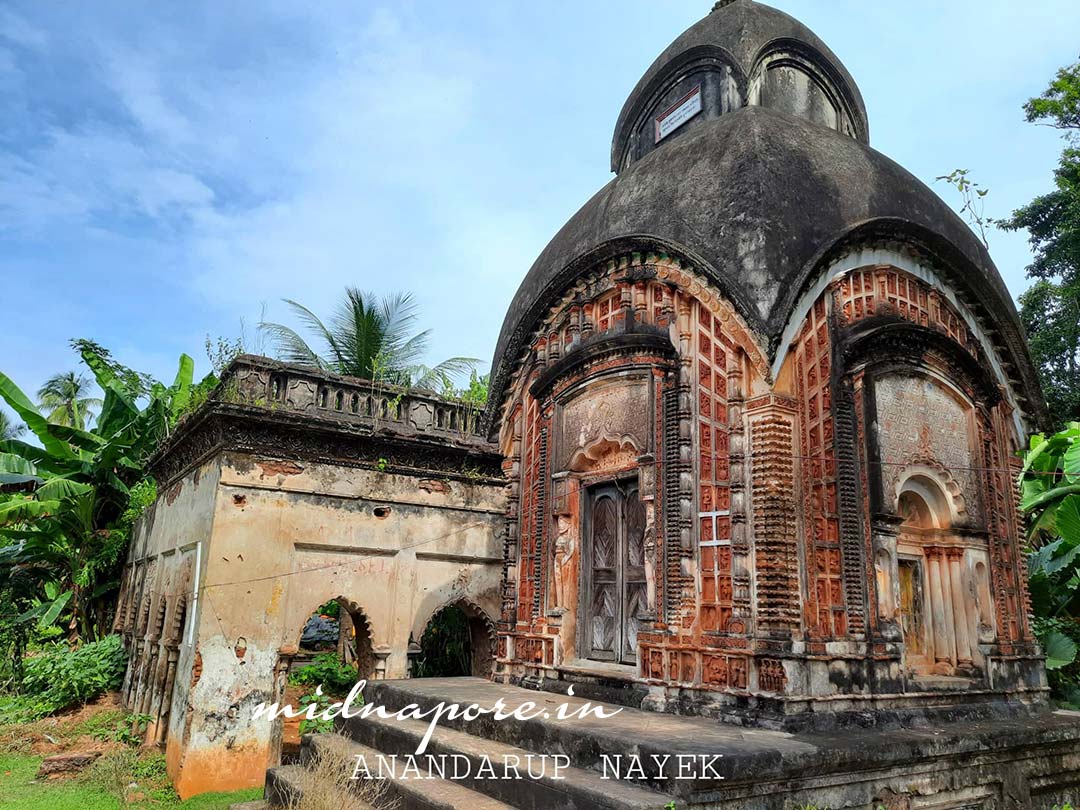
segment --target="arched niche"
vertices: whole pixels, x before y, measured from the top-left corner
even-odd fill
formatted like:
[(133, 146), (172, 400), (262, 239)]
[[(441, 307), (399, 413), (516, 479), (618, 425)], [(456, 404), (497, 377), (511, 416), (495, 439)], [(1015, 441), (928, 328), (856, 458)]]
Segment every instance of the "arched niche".
[(452, 677), (469, 676), (486, 678), (491, 675), (495, 659), (496, 630), (494, 620), (480, 607), (468, 599), (458, 599), (441, 606), (414, 625), (409, 644), (409, 677)]
[[(938, 310), (946, 315), (949, 323), (926, 324), (936, 331), (953, 336), (958, 326), (968, 334), (968, 350), (975, 350), (988, 369), (995, 386), (1008, 404), (1016, 436), (1026, 436), (1025, 411), (1019, 405), (1022, 398), (1006, 368), (1017, 363), (1015, 359), (1004, 356), (993, 335), (969, 305), (970, 293), (961, 296), (956, 286), (948, 281), (945, 273), (918, 243), (891, 242), (882, 244), (875, 241), (846, 250), (837, 257), (807, 272), (797, 294), (793, 291), (790, 295), (791, 303), (771, 369), (779, 390), (794, 377), (795, 356), (801, 334), (811, 320), (814, 307), (831, 303), (829, 291), (867, 273), (882, 271), (900, 273), (921, 285), (936, 296), (941, 305)], [(841, 323), (847, 318), (847, 313), (839, 312)], [(840, 251), (839, 244), (830, 253)], [(865, 228), (878, 223), (866, 223)]]
[(774, 51), (760, 61), (751, 80), (749, 103), (805, 119), (819, 125), (854, 137), (856, 128), (847, 106), (824, 73), (811, 62), (803, 57), (781, 51)]
[[(908, 470), (897, 484), (896, 505), (897, 514), (903, 521), (903, 526), (924, 529), (948, 529), (960, 519), (962, 509), (957, 508), (954, 498), (961, 498), (957, 485), (950, 478), (947, 485), (944, 480), (945, 476), (923, 465)], [(955, 496), (948, 491), (950, 486), (956, 492)]]
[(893, 507), (900, 521), (897, 542), (897, 616), (901, 627), (906, 668), (914, 677), (941, 676), (977, 676), (984, 662), (979, 645), (988, 639), (985, 616), (990, 610), (988, 589), (982, 584), (986, 581), (987, 561), (985, 548), (968, 537), (954, 533), (955, 505), (942, 478), (923, 469), (904, 470)]

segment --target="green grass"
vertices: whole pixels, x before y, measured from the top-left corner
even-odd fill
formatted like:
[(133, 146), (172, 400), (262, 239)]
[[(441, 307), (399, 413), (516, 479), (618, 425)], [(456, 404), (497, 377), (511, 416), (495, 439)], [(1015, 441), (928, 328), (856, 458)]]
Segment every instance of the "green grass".
[[(0, 755), (0, 810), (121, 810), (121, 802), (99, 787), (80, 779), (34, 783), (34, 777), (41, 761), (40, 757), (17, 754)], [(261, 798), (261, 787), (247, 790), (225, 793), (206, 794), (183, 801), (161, 801), (159, 797), (154, 801), (124, 805), (123, 810), (149, 810), (154, 807), (163, 810), (226, 810), (231, 804)]]

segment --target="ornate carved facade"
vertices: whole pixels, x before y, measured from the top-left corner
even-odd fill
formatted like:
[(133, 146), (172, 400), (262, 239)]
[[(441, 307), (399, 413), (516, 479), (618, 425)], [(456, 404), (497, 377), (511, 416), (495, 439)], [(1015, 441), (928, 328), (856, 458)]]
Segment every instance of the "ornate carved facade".
[[(489, 427), (511, 482), (498, 677), (557, 689), (570, 680), (637, 704), (749, 716), (798, 725), (819, 712), (1011, 699), (1038, 704), (1046, 690), (1026, 611), (1020, 542), (1009, 460), (1043, 410), (1011, 304), (990, 261), (963, 225), (925, 187), (866, 146), (865, 114), (854, 83), (828, 49), (804, 29), (785, 47), (735, 16), (765, 14), (757, 4), (736, 0), (691, 29), (651, 67), (624, 107), (612, 146), (619, 177), (570, 221), (530, 270), (505, 322), (495, 359)], [(686, 91), (703, 93), (702, 109), (672, 133), (659, 124)], [(655, 122), (655, 143), (641, 146), (641, 122)], [(802, 78), (789, 82), (767, 73), (778, 63)], [(821, 97), (792, 100), (802, 80)], [(821, 115), (821, 98), (834, 99), (833, 115)]]

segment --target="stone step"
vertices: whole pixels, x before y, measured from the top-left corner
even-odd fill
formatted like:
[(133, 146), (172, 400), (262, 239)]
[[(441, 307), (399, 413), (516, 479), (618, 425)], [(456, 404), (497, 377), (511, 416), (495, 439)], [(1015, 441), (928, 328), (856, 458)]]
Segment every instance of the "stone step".
[[(418, 779), (402, 777), (403, 765), (387, 759), (381, 774), (388, 780), (388, 795), (394, 802), (395, 810), (519, 810), (513, 806), (483, 794), (477, 793), (460, 783), (444, 779)], [(299, 764), (272, 768), (267, 772), (266, 793), (270, 808), (283, 808), (289, 806), (289, 799), (301, 796), (304, 790), (306, 766)], [(378, 776), (378, 752), (361, 744), (330, 734), (306, 736), (302, 758), (308, 761), (320, 747), (330, 745), (343, 747), (351, 764), (359, 756), (363, 756), (373, 776)]]
[[(844, 781), (854, 772), (868, 772), (889, 767), (907, 767), (914, 761), (939, 761), (942, 757), (970, 755), (974, 751), (993, 756), (1022, 747), (1055, 743), (1060, 735), (1071, 740), (1080, 730), (1074, 720), (1043, 715), (1036, 723), (1026, 716), (982, 722), (961, 721), (887, 730), (854, 728), (830, 733), (818, 732), (793, 733), (734, 726), (713, 719), (651, 712), (491, 682), (478, 678), (442, 678), (369, 682), (364, 696), (367, 702), (396, 712), (411, 704), (427, 711), (442, 703), (491, 708), (498, 700), (507, 711), (529, 702), (551, 716), (522, 720), (511, 717), (497, 722), (489, 713), (470, 721), (441, 719), (438, 726), (536, 753), (565, 753), (574, 767), (599, 773), (616, 756), (640, 761), (649, 780), (641, 784), (675, 798), (678, 807), (740, 795), (755, 795), (763, 791), (780, 791), (797, 779)], [(619, 714), (559, 721), (553, 714), (561, 703), (573, 710), (588, 702)], [(676, 765), (694, 764), (694, 757), (702, 757), (695, 778), (677, 778)]]
[(513, 745), (475, 736), (466, 732), (442, 727), (436, 728), (423, 755), (415, 756), (429, 726), (424, 721), (371, 717), (365, 719), (353, 718), (345, 723), (342, 731), (346, 736), (382, 753), (397, 755), (399, 763), (409, 757), (425, 772), (431, 757), (449, 772), (456, 766), (461, 766), (458, 773), (466, 777), (457, 783), (467, 785), (473, 790), (513, 804), (523, 810), (659, 810), (669, 803), (671, 796), (638, 785), (631, 781), (618, 781), (595, 771), (565, 765), (566, 759), (558, 770), (553, 759)]
[[(679, 797), (695, 792), (721, 788), (724, 780), (741, 781), (748, 779), (747, 764), (760, 768), (762, 754), (773, 765), (812, 752), (816, 748), (787, 733), (728, 725), (713, 719), (652, 712), (490, 682), (479, 678), (380, 680), (368, 684), (364, 701), (396, 712), (412, 704), (429, 711), (440, 703), (475, 704), (487, 708), (500, 700), (508, 712), (531, 702), (542, 715), (526, 720), (513, 717), (497, 720), (489, 713), (472, 720), (441, 718), (439, 727), (466, 732), (473, 736), (538, 753), (565, 753), (576, 768), (600, 773), (617, 761), (625, 767), (633, 760), (641, 763), (651, 787)], [(602, 708), (609, 716), (559, 720), (555, 712), (564, 704), (572, 712), (588, 705)], [(701, 778), (679, 779), (678, 762), (693, 767), (696, 759)]]

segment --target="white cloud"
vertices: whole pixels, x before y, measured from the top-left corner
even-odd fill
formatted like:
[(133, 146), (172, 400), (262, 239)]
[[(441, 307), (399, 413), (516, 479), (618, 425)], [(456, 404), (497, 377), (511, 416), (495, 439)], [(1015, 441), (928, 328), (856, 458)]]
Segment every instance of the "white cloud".
[[(623, 97), (651, 59), (680, 28), (708, 9), (689, 2), (662, 8), (646, 2), (602, 6), (485, 4), (460, 9), (420, 3), (216, 4), (113, 6), (30, 6), (0, 11), (0, 110), (10, 128), (0, 135), (0, 234), (51, 271), (61, 273), (68, 255), (42, 258), (55, 243), (68, 243), (79, 262), (68, 272), (103, 278), (101, 293), (71, 283), (73, 334), (89, 334), (116, 312), (116, 346), (145, 346), (145, 360), (167, 374), (177, 345), (194, 354), (205, 331), (225, 334), (267, 300), (271, 319), (287, 317), (278, 299), (297, 298), (321, 313), (330, 310), (344, 286), (414, 291), (436, 339), (433, 361), (451, 353), (489, 357), (509, 299), (534, 258), (565, 218), (606, 180), (606, 140)], [(972, 86), (976, 52), (961, 45), (953, 56), (899, 49), (889, 65), (881, 65), (881, 46), (912, 41), (903, 25), (878, 27), (877, 45), (856, 34), (830, 1), (796, 8), (845, 58), (869, 95), (875, 143), (916, 145), (936, 174), (952, 169), (954, 158), (940, 157), (942, 132), (972, 133), (966, 117), (942, 115), (943, 91)], [(960, 5), (911, 13), (961, 29), (966, 23), (994, 49), (1008, 7), (986, 16)], [(992, 58), (979, 91), (1018, 72), (1030, 49)], [(165, 302), (185, 311), (160, 313), (175, 329), (149, 332), (132, 339), (141, 310)], [(655, 23), (673, 29), (633, 50), (616, 45)], [(974, 134), (990, 158), (1000, 158), (1002, 147), (987, 125)], [(136, 279), (127, 289), (113, 279), (121, 272)], [(877, 13), (849, 0), (852, 15)], [(42, 351), (35, 365), (54, 364), (55, 356)], [(94, 261), (81, 262), (86, 244), (96, 248)], [(9, 272), (11, 259), (0, 256), (0, 271)], [(1004, 199), (1008, 179), (993, 189)]]

